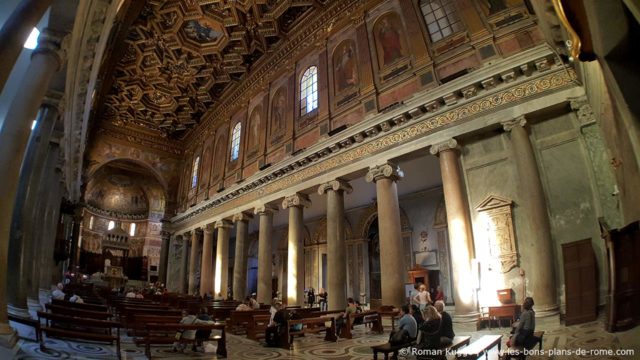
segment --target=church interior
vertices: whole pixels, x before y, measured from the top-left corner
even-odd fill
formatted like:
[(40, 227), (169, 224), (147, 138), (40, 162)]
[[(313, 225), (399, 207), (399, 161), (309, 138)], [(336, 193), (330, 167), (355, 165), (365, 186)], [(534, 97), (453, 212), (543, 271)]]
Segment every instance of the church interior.
[(632, 359), (640, 357), (640, 228), (640, 49), (640, 5), (637, 1), (505, 0), (4, 0), (0, 5), (0, 253), (0, 359), (149, 359), (153, 358), (320, 359), (479, 359)]

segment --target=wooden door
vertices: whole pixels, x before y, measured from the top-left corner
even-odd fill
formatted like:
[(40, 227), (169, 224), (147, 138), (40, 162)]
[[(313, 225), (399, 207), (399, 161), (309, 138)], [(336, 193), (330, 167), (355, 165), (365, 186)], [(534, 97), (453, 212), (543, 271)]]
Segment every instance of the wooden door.
[(566, 309), (565, 320), (565, 325), (572, 325), (596, 320), (597, 314), (598, 292), (597, 273), (595, 257), (590, 239), (583, 240), (566, 244), (562, 244), (564, 268)]

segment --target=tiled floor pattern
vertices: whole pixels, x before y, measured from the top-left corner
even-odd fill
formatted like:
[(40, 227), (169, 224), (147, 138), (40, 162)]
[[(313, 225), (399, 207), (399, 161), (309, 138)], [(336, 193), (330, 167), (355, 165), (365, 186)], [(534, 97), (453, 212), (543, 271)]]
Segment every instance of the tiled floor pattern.
[[(341, 339), (336, 343), (324, 342), (322, 333), (295, 339), (295, 349), (291, 351), (266, 347), (243, 336), (228, 335), (228, 359), (373, 359), (370, 346), (385, 343), (389, 335), (390, 326), (385, 326), (385, 334), (374, 334), (361, 326), (354, 329), (354, 339), (348, 340)], [(623, 356), (554, 356), (553, 359), (600, 359), (615, 360), (640, 359), (640, 327), (625, 332), (607, 333), (601, 320), (580, 325), (565, 327), (556, 320), (538, 319), (537, 330), (545, 330), (543, 349), (550, 349), (630, 349), (635, 351), (635, 355)], [(103, 344), (68, 341), (52, 338), (46, 340), (48, 351), (42, 352), (39, 348), (39, 344), (31, 340), (22, 339), (14, 353), (14, 359), (116, 359), (115, 347)], [(171, 346), (153, 346), (152, 351), (153, 358), (189, 359), (195, 358), (216, 359), (215, 353), (195, 353), (187, 350), (183, 353), (171, 353)], [(472, 341), (486, 334), (503, 334), (503, 349), (509, 334), (509, 329), (505, 327), (475, 331), (475, 326), (455, 324), (454, 328), (457, 335), (472, 335)], [(135, 346), (131, 338), (122, 337), (122, 359), (145, 359), (144, 348)], [(549, 359), (550, 356), (530, 356), (529, 359)], [(491, 353), (488, 359), (498, 359), (497, 353)], [(26, 333), (21, 330), (21, 335), (30, 336)]]

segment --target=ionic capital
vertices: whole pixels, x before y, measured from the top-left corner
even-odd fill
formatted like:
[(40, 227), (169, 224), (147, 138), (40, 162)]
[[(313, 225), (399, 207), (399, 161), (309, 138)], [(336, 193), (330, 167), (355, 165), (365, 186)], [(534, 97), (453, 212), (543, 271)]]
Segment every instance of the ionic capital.
[(233, 223), (230, 221), (225, 219), (221, 219), (223, 220), (220, 220), (215, 223), (215, 227), (216, 229), (221, 228), (231, 228), (233, 227)]
[(35, 48), (31, 55), (32, 60), (36, 56), (45, 54), (50, 55), (55, 59), (56, 63), (57, 71), (59, 70), (66, 59), (66, 49), (68, 44), (69, 38), (65, 36), (65, 34), (59, 32), (45, 27), (38, 37), (38, 43), (36, 49)]
[(161, 233), (161, 237), (163, 241), (166, 240), (170, 239), (172, 235), (172, 233), (168, 231), (164, 230), (162, 230)]
[(592, 108), (587, 99), (586, 96), (582, 96), (582, 97), (571, 99), (570, 104), (571, 109), (575, 112), (581, 127), (596, 123), (596, 118)]
[(260, 216), (268, 214), (271, 214), (279, 210), (276, 206), (269, 204), (262, 204), (262, 205), (255, 207), (254, 212), (255, 215), (259, 215)]
[(444, 141), (436, 144), (432, 145), (430, 149), (430, 153), (437, 156), (440, 152), (450, 150), (454, 150), (458, 148), (458, 143), (456, 139), (452, 138), (449, 139)]
[(248, 221), (254, 217), (250, 214), (246, 214), (248, 213), (241, 212), (241, 213), (234, 214), (232, 218), (233, 222), (246, 221), (244, 222)]
[(516, 127), (522, 127), (526, 126), (527, 122), (525, 116), (519, 116), (517, 118), (503, 122), (502, 123), (503, 129), (508, 132), (515, 128)]
[(188, 231), (182, 234), (183, 240), (184, 241), (190, 241), (191, 238), (193, 233), (192, 231)]
[(366, 176), (366, 182), (376, 182), (380, 179), (384, 178), (388, 178), (394, 181), (401, 179), (404, 175), (403, 171), (396, 165), (390, 162), (370, 168)]
[(205, 234), (209, 234), (213, 233), (213, 232), (215, 228), (215, 223), (211, 223), (207, 224), (203, 227), (204, 231)]
[(354, 190), (351, 186), (347, 181), (340, 179), (336, 179), (323, 184), (318, 187), (318, 194), (321, 195), (325, 194), (328, 191), (342, 191), (348, 194)]
[(64, 108), (63, 103), (64, 105), (64, 93), (58, 91), (52, 90), (48, 90), (45, 95), (42, 102), (41, 106), (44, 106), (56, 109), (58, 111), (58, 115), (62, 113)]
[(292, 207), (307, 207), (307, 208), (311, 206), (311, 202), (309, 198), (306, 194), (301, 193), (297, 193), (290, 196), (285, 197), (282, 203), (282, 208), (285, 209)]

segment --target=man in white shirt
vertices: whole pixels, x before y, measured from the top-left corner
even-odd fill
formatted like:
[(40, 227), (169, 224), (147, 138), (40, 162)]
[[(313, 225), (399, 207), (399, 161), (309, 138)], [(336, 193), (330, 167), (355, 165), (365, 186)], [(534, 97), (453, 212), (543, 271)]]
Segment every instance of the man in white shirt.
[(63, 285), (62, 283), (58, 283), (56, 287), (52, 293), (52, 299), (60, 300), (64, 300), (65, 296), (65, 293), (61, 290), (63, 290)]

